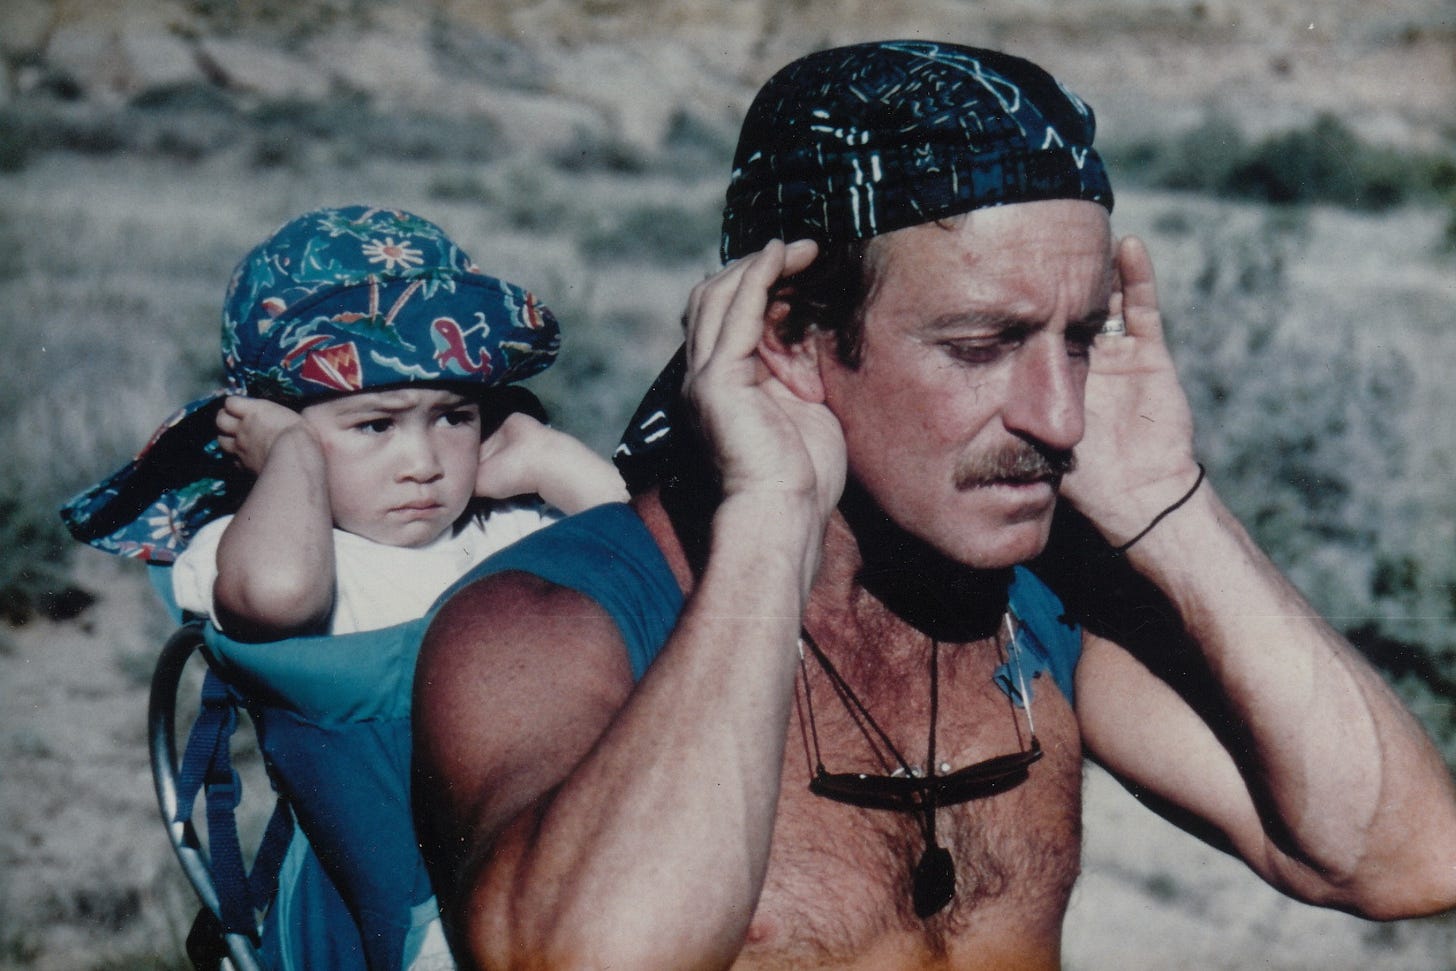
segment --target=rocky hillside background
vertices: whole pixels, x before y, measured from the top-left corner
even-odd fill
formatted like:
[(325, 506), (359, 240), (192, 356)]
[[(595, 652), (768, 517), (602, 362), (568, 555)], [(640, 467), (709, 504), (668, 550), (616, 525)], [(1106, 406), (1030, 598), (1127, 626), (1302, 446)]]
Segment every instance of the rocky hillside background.
[[(686, 290), (714, 265), (717, 216), (737, 122), (756, 86), (781, 64), (814, 47), (882, 36), (946, 37), (1011, 50), (1043, 63), (1094, 105), (1120, 194), (1114, 224), (1152, 242), (1174, 340), (1200, 417), (1200, 448), (1221, 491), (1322, 609), (1380, 663), (1456, 759), (1456, 425), (1456, 327), (1456, 3), (1220, 0), (720, 0), (542, 0), (538, 2), (343, 0), (2, 0), (0, 13), (0, 507), (0, 969), (184, 968), (180, 946), (193, 906), (155, 818), (143, 740), (146, 682), (165, 627), (138, 568), (70, 547), (53, 516), (58, 501), (125, 460), (174, 406), (215, 385), (217, 308), (233, 263), (265, 233), (304, 208), (361, 201), (404, 206), (441, 222), (484, 267), (539, 292), (564, 320), (563, 360), (534, 384), (562, 424), (607, 451), (643, 387), (673, 349)], [(1451, 923), (1439, 920), (1380, 926), (1299, 906), (1267, 891), (1235, 864), (1170, 830), (1096, 772), (1089, 774), (1086, 872), (1068, 922), (1067, 968), (1456, 968)]]

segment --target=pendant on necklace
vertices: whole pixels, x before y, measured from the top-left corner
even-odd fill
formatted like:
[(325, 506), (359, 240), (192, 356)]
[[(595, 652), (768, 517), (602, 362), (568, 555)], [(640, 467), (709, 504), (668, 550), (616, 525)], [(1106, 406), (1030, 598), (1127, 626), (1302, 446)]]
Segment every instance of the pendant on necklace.
[(948, 850), (933, 843), (928, 845), (912, 872), (912, 899), (916, 915), (922, 919), (930, 917), (948, 905), (955, 893), (955, 873), (954, 862)]

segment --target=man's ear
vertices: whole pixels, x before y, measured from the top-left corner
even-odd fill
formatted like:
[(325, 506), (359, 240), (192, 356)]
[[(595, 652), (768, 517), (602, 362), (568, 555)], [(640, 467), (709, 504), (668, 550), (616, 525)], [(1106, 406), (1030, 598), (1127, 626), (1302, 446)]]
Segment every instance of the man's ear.
[(819, 355), (823, 352), (818, 333), (810, 332), (796, 343), (787, 343), (783, 336), (783, 325), (790, 309), (786, 300), (772, 298), (765, 313), (764, 330), (758, 348), (760, 357), (773, 375), (800, 399), (813, 403), (822, 403), (824, 399), (824, 388), (819, 368)]

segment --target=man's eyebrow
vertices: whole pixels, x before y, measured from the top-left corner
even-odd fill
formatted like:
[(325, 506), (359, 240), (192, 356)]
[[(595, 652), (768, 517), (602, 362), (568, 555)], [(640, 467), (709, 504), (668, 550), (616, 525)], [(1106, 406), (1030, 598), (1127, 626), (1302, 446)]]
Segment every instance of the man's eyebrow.
[[(933, 336), (958, 330), (981, 330), (995, 332), (1019, 329), (1034, 330), (1046, 326), (1044, 321), (1011, 313), (990, 311), (959, 311), (940, 315), (925, 322), (923, 330), (926, 334)], [(1090, 312), (1082, 317), (1069, 321), (1066, 326), (1068, 330), (1100, 329), (1109, 317), (1109, 309), (1104, 307)]]
[(997, 332), (1009, 329), (1037, 326), (1034, 322), (1010, 313), (987, 311), (957, 311), (937, 316), (924, 322), (922, 329), (925, 333), (932, 336), (959, 330), (984, 330)]

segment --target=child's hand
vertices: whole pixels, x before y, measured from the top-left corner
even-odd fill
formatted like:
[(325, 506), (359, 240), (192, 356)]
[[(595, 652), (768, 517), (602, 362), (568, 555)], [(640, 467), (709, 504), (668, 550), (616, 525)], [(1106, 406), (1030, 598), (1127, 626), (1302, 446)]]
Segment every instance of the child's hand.
[(573, 513), (604, 502), (625, 501), (628, 493), (613, 465), (567, 434), (550, 428), (522, 413), (514, 413), (481, 445), (475, 495), (482, 497), (502, 499), (525, 494), (536, 494), (565, 513)]
[(481, 444), (475, 494), (480, 497), (501, 499), (538, 492), (544, 474), (550, 474), (552, 436), (561, 435), (529, 416), (519, 412), (507, 417), (500, 427)]
[(255, 474), (260, 474), (276, 441), (286, 431), (295, 426), (307, 427), (298, 413), (282, 405), (267, 400), (231, 394), (224, 399), (223, 405), (216, 418), (219, 443), (224, 452), (236, 456), (244, 467)]

